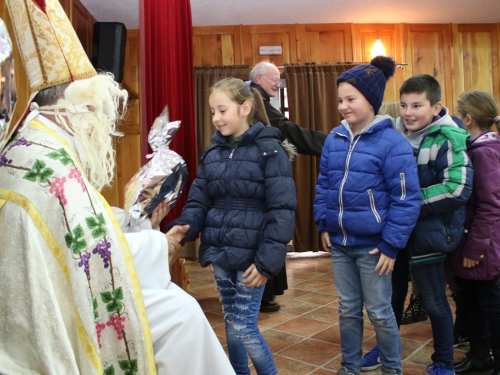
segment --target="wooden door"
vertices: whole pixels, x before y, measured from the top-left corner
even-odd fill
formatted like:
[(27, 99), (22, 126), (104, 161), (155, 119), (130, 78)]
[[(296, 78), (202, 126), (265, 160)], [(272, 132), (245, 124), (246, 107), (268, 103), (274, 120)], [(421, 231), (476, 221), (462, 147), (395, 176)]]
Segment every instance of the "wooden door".
[(492, 93), (499, 102), (500, 100), (499, 42), (499, 24), (461, 24), (459, 25), (453, 25), (453, 56), (455, 69), (453, 74), (454, 82), (454, 101), (462, 93), (474, 89), (481, 89)]
[(208, 66), (231, 65), (239, 65), (241, 60), (240, 33), (240, 26), (221, 26), (193, 27), (193, 52), (194, 66)]
[(407, 64), (405, 71), (406, 78), (418, 74), (428, 74), (437, 79), (441, 86), (443, 104), (451, 109), (453, 106), (453, 95), (452, 78), (453, 74), (452, 63), (452, 38), (451, 25), (443, 24), (427, 24), (423, 25), (415, 24), (403, 24), (403, 55)]
[[(396, 63), (405, 63), (402, 53), (401, 24), (355, 24), (353, 27), (353, 43), (355, 47), (354, 52), (354, 61), (367, 62), (371, 61), (372, 57), (372, 49), (377, 39), (381, 39), (386, 55), (392, 57)], [(405, 78), (406, 65), (398, 65), (394, 77), (388, 81), (383, 101), (386, 102), (399, 101), (399, 89)]]
[[(242, 26), (242, 63), (253, 66), (262, 61), (269, 61), (275, 64), (276, 66), (281, 67), (286, 63), (297, 63), (295, 25), (286, 25), (246, 25)], [(262, 46), (282, 46), (282, 55), (261, 55), (258, 48)]]
[(314, 63), (345, 62), (353, 61), (351, 24), (347, 23), (341, 24), (305, 24), (297, 25), (297, 63)]

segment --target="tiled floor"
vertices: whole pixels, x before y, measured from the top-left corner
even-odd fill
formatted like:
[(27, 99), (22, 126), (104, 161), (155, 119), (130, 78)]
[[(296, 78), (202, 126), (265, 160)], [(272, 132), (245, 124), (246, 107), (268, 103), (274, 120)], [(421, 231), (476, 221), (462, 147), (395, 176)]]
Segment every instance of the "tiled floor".
[[(297, 254), (291, 253), (286, 261), (288, 282), (289, 288), (283, 296), (278, 296), (276, 300), (282, 307), (278, 312), (261, 313), (259, 317), (259, 326), (273, 353), (275, 362), (280, 375), (300, 375), (313, 374), (318, 375), (335, 374), (340, 365), (341, 358), (338, 319), (338, 296), (334, 288), (330, 257), (325, 253), (318, 257), (289, 257)], [(201, 268), (196, 261), (186, 261), (190, 282), (189, 293), (198, 300), (222, 345), (226, 347), (224, 323), (222, 311), (212, 274), (208, 268)], [(432, 353), (432, 334), (429, 320), (423, 322), (402, 326), (401, 331), (403, 350), (403, 367), (405, 375), (426, 374), (425, 367), (431, 362), (430, 357)], [(365, 327), (363, 347), (364, 353), (375, 345), (375, 333), (365, 313)], [(455, 350), (455, 360), (461, 360), (464, 356), (468, 346)], [(367, 375), (381, 374), (379, 370), (363, 373)], [(454, 312), (454, 301), (449, 297), (450, 303)]]

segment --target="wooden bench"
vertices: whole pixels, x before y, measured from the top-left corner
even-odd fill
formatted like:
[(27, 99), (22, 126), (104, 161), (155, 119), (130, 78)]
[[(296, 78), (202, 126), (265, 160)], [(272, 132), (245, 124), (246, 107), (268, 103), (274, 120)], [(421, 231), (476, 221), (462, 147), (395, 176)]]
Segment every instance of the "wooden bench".
[(169, 254), (169, 264), (171, 279), (171, 281), (178, 285), (181, 288), (187, 292), (189, 288), (189, 278), (187, 270), (185, 268), (185, 258), (180, 258), (179, 254), (179, 250), (175, 250), (175, 251)]

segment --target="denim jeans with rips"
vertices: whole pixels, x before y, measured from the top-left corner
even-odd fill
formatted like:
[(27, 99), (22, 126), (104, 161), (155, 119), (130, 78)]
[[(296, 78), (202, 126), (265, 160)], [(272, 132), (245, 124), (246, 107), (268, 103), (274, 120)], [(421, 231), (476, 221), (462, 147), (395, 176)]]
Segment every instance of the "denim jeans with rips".
[(261, 298), (266, 284), (255, 288), (243, 286), (243, 271), (238, 271), (226, 269), (219, 264), (214, 263), (215, 279), (220, 294), (225, 316), (225, 323), (229, 357), (231, 363), (237, 375), (250, 375), (248, 364), (248, 355), (251, 360), (258, 375), (277, 375), (277, 373), (272, 354), (258, 327), (258, 320)]
[(377, 343), (379, 347), (380, 361), (384, 367), (402, 373), (401, 357), (402, 353), (401, 342), (395, 317), (391, 304), (392, 285), (391, 274), (380, 275), (375, 269), (380, 257), (380, 253), (373, 255), (368, 254), (375, 247), (347, 247), (331, 244), (331, 255), (335, 287), (339, 295), (339, 321), (342, 357), (341, 365), (357, 375), (361, 369), (363, 330), (363, 303), (365, 304), (368, 316), (375, 330)]

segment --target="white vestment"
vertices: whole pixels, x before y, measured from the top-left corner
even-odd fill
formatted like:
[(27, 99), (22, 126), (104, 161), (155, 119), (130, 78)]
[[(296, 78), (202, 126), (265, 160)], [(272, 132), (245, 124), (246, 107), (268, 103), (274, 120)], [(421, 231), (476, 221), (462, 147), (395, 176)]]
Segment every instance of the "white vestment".
[[(168, 243), (164, 233), (152, 229), (148, 218), (125, 233), (129, 245), (142, 289), (144, 301), (152, 335), (157, 369), (159, 375), (173, 374), (177, 375), (218, 375), (235, 374), (224, 351), (198, 303), (194, 298), (170, 281), (170, 276), (168, 260)], [(122, 227), (125, 220), (124, 210), (112, 207)]]
[(156, 369), (160, 375), (231, 375), (235, 372), (197, 301), (170, 281), (168, 261), (168, 244), (164, 234), (151, 229), (125, 235), (107, 202), (90, 186), (78, 156), (78, 147), (67, 133), (45, 117), (32, 113), (16, 137), (0, 156), (0, 374), (17, 375), (26, 374), (87, 375), (132, 373), (138, 375), (154, 374)]

